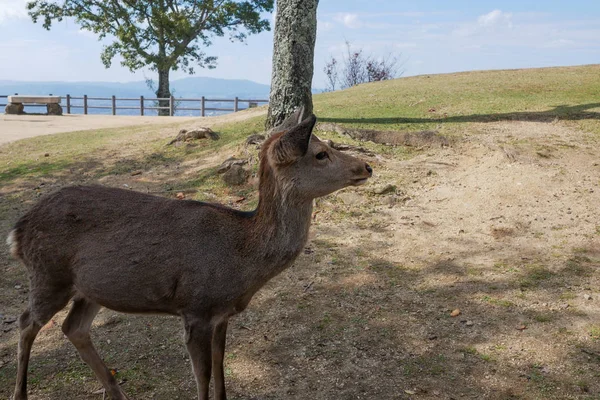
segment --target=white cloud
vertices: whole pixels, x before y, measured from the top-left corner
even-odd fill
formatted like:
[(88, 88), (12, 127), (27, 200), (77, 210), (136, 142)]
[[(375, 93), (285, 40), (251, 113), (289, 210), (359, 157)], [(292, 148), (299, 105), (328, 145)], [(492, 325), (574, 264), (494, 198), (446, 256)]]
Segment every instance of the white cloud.
[(482, 15), (478, 17), (477, 22), (480, 27), (488, 28), (499, 27), (505, 27), (512, 28), (512, 14), (503, 12), (500, 10), (496, 9), (487, 14)]
[(513, 26), (512, 17), (513, 17), (512, 13), (503, 12), (497, 9), (486, 14), (480, 15), (475, 22), (471, 22), (462, 24), (452, 31), (453, 36), (465, 37), (482, 34), (483, 33), (491, 33), (509, 30), (512, 30)]
[(318, 31), (320, 32), (329, 31), (333, 29), (334, 25), (333, 23), (327, 21), (321, 20), (319, 20), (317, 21), (318, 25)]
[(556, 39), (545, 43), (544, 47), (549, 48), (556, 48), (571, 47), (575, 45), (576, 43), (575, 41), (566, 39)]
[(26, 5), (28, 0), (0, 0), (0, 24), (7, 20), (12, 19), (27, 18), (27, 12)]
[(412, 42), (400, 42), (398, 43), (394, 43), (394, 47), (401, 49), (414, 48), (418, 47), (417, 46), (417, 44)]
[(341, 23), (348, 28), (355, 29), (359, 28), (363, 25), (361, 21), (360, 22), (359, 17), (357, 14), (345, 13), (338, 13), (334, 18), (335, 21)]

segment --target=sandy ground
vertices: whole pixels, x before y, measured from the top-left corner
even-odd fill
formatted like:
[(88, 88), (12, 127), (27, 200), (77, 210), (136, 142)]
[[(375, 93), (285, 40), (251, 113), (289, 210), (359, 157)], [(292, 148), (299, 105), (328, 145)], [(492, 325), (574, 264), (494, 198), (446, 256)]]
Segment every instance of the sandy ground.
[[(117, 116), (95, 115), (67, 115), (59, 116), (37, 115), (12, 115), (0, 114), (0, 145), (22, 139), (37, 136), (66, 132), (81, 131), (93, 129), (112, 128), (131, 126), (165, 124), (172, 124), (190, 121), (200, 121), (205, 120), (207, 125), (223, 121), (224, 116), (212, 117), (169, 117), (147, 116)], [(262, 113), (264, 109), (260, 109), (237, 113), (245, 118)], [(229, 120), (237, 120), (237, 117)]]
[[(230, 398), (239, 400), (452, 399), (600, 399), (600, 206), (600, 163), (598, 137), (558, 123), (516, 121), (472, 124), (457, 143), (449, 147), (425, 148), (408, 161), (377, 155), (366, 158), (377, 173), (368, 185), (340, 191), (317, 201), (309, 246), (293, 266), (266, 285), (255, 297), (247, 310), (230, 321), (226, 362), (226, 379)], [(102, 309), (94, 325), (94, 340), (111, 368), (117, 368), (129, 395), (138, 399), (195, 398), (195, 386), (181, 339), (181, 324), (176, 319), (125, 315)], [(60, 398), (100, 399), (99, 384), (59, 329), (67, 311), (60, 312), (40, 335), (33, 349), (30, 398), (40, 400)], [(207, 160), (198, 160), (184, 168), (160, 164), (139, 174), (110, 175), (101, 183), (144, 191), (155, 182), (158, 189), (167, 182), (172, 186)], [(26, 275), (21, 266), (0, 254), (4, 275), (0, 277), (1, 312), (13, 319), (22, 311), (27, 297)], [(4, 322), (0, 335), (0, 398), (7, 398), (14, 383), (17, 330), (15, 322)], [(86, 176), (82, 174), (48, 176), (39, 190), (49, 190)], [(375, 189), (392, 183), (397, 189), (381, 196)], [(20, 207), (16, 202), (6, 203), (6, 210)], [(32, 189), (23, 198), (35, 196)]]

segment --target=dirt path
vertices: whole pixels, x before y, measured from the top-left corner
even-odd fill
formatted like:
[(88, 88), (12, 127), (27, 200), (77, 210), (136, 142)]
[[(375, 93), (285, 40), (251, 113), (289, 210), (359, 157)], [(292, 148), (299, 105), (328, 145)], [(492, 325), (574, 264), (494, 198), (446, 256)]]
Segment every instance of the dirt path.
[(266, 112), (264, 108), (258, 108), (252, 110), (244, 111), (231, 115), (212, 117), (169, 117), (147, 116), (117, 116), (95, 115), (81, 115), (71, 114), (60, 116), (38, 115), (12, 115), (0, 114), (0, 145), (10, 142), (30, 137), (66, 132), (80, 131), (96, 129), (146, 125), (165, 125), (191, 121), (196, 121), (203, 126), (209, 126), (226, 121), (236, 121), (251, 117)]

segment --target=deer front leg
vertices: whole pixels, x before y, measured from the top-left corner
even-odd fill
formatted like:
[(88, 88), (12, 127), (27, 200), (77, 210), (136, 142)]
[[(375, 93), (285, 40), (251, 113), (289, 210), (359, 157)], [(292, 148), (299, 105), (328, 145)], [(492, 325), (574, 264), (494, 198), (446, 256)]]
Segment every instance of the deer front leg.
[(187, 350), (189, 354), (198, 389), (198, 400), (209, 400), (209, 386), (211, 374), (211, 365), (212, 359), (211, 344), (213, 332), (213, 328), (209, 321), (187, 318), (184, 317), (185, 331), (185, 338)]
[(226, 395), (224, 375), (223, 364), (226, 340), (226, 335), (228, 322), (226, 319), (216, 325), (213, 332), (212, 343), (212, 366), (214, 377), (214, 400), (226, 400)]

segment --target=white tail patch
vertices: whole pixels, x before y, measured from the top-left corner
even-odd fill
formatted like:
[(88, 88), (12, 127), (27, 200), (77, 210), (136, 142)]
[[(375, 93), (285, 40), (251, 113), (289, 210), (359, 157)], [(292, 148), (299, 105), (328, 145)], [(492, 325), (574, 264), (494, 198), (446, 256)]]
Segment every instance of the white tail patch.
[(15, 258), (18, 258), (18, 243), (15, 230), (12, 230), (9, 234), (6, 242), (9, 247), (10, 254)]

